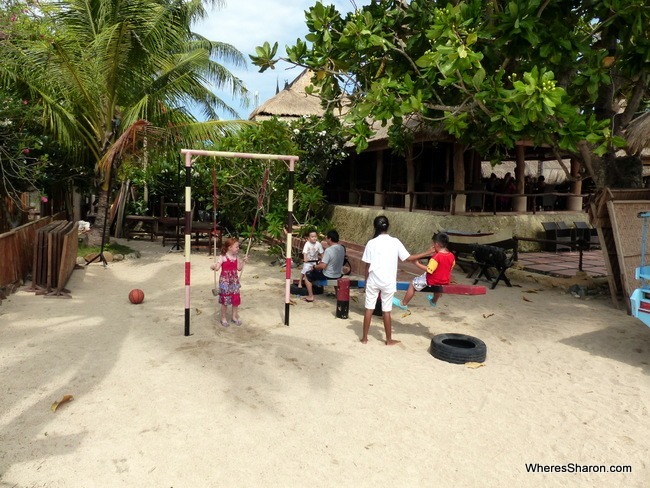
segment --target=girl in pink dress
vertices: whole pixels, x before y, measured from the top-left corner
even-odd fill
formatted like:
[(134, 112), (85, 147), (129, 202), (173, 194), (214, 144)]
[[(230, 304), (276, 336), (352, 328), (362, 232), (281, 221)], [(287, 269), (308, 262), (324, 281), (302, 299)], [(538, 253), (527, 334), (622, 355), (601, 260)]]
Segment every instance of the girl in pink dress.
[(241, 303), (240, 290), (239, 273), (243, 268), (248, 258), (244, 256), (241, 260), (238, 256), (239, 250), (239, 241), (235, 238), (227, 238), (221, 248), (221, 254), (217, 259), (215, 264), (211, 265), (211, 269), (216, 272), (221, 269), (219, 280), (219, 302), (221, 306), (220, 322), (223, 327), (228, 327), (229, 323), (227, 319), (227, 307), (232, 306), (232, 323), (238, 326), (243, 325), (239, 317), (238, 308)]

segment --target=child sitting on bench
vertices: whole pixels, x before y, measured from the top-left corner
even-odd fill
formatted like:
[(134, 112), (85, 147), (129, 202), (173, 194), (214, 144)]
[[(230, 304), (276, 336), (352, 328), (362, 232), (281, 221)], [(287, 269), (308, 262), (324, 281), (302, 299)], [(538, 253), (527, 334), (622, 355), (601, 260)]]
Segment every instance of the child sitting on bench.
[(323, 256), (324, 250), (320, 242), (318, 242), (318, 234), (316, 230), (311, 230), (308, 234), (308, 238), (303, 248), (303, 266), (301, 272), (300, 287), (304, 286), (305, 280), (305, 275), (310, 272)]
[[(447, 249), (449, 242), (449, 236), (445, 233), (439, 233), (433, 236), (435, 254), (430, 258), (428, 264), (425, 266), (417, 261), (414, 262), (418, 267), (425, 271), (425, 273), (413, 279), (404, 297), (401, 301), (396, 297), (393, 298), (393, 303), (396, 307), (406, 310), (409, 302), (414, 296), (416, 291), (421, 291), (428, 286), (441, 285), (446, 285), (450, 283), (451, 275), (452, 270), (455, 264), (455, 259), (454, 254)], [(436, 306), (438, 301), (443, 293), (435, 292), (427, 296), (427, 298), (431, 306)]]

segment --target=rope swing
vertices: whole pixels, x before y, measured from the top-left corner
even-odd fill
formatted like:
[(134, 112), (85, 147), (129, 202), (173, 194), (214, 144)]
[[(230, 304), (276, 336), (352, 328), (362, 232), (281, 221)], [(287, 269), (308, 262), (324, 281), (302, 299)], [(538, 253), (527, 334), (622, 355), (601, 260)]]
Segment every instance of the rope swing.
[[(246, 251), (245, 258), (247, 258), (249, 254), (254, 233), (260, 212), (263, 206), (263, 201), (269, 176), (269, 166), (268, 164), (265, 170), (261, 188), (259, 195), (258, 193), (257, 207), (253, 222), (251, 228)], [(240, 275), (240, 280), (243, 273), (244, 269), (242, 269)]]
[[(212, 169), (213, 189), (213, 197), (212, 201), (213, 205), (212, 211), (213, 215), (213, 229), (212, 233), (213, 245), (214, 265), (216, 269), (217, 257), (217, 193), (216, 170), (216, 163), (213, 163)], [(214, 296), (218, 296), (219, 290), (217, 283), (217, 275), (216, 270), (213, 274), (214, 278), (214, 288), (212, 289), (212, 293)]]

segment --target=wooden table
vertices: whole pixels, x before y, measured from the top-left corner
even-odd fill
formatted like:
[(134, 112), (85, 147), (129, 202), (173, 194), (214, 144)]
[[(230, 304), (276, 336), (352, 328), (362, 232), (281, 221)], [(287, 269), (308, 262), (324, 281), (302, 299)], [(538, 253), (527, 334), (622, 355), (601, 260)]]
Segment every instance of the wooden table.
[(149, 216), (127, 215), (125, 218), (126, 222), (126, 237), (128, 241), (134, 237), (149, 237), (152, 242), (157, 238), (158, 232), (158, 218), (156, 217)]
[(216, 238), (217, 253), (220, 253), (220, 249), (222, 244), (222, 227), (217, 226), (215, 234), (214, 229), (214, 223), (210, 222), (193, 221), (191, 230), (192, 246), (193, 249), (197, 250), (204, 247), (208, 247), (208, 254), (212, 254), (213, 249), (215, 244), (213, 239)]
[[(192, 221), (191, 233), (192, 248), (197, 250), (203, 248), (207, 248), (209, 254), (212, 254), (214, 243), (213, 238), (216, 237), (216, 243), (218, 250), (222, 245), (222, 231), (221, 227), (217, 226), (216, 235), (213, 235), (214, 224), (212, 222)], [(171, 238), (176, 238), (176, 232), (178, 232), (179, 243), (184, 243), (185, 225), (184, 219), (178, 219), (173, 217), (158, 218), (163, 238), (162, 246), (165, 246), (167, 240)]]

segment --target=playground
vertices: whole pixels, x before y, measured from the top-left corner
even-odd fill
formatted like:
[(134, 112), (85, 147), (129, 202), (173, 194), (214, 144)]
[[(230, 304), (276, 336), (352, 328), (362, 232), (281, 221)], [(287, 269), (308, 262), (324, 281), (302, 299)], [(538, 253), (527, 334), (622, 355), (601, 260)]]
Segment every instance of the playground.
[[(190, 335), (184, 336), (185, 297), (183, 253), (170, 252), (155, 241), (135, 240), (127, 243), (140, 253), (104, 267), (99, 262), (74, 271), (68, 283), (72, 298), (46, 298), (20, 289), (0, 305), (0, 486), (86, 487), (101, 486), (289, 486), (521, 486), (534, 487), (579, 486), (648, 487), (650, 468), (646, 455), (650, 436), (650, 330), (642, 322), (613, 307), (608, 295), (578, 298), (560, 288), (511, 275), (513, 287), (499, 286), (479, 296), (445, 295), (434, 309), (420, 293), (412, 300), (409, 313), (393, 309), (393, 337), (402, 343), (386, 348), (381, 318), (373, 317), (368, 345), (360, 344), (364, 292), (352, 289), (348, 319), (335, 318), (336, 298), (323, 293), (311, 304), (293, 297), (289, 327), (284, 324), (285, 272), (260, 245), (253, 245), (242, 279), (241, 327), (220, 327), (213, 294), (212, 257), (204, 253), (191, 254)], [(437, 360), (427, 352), (433, 335), (458, 332), (480, 338), (488, 347), (484, 364), (460, 365)], [(528, 465), (572, 466), (580, 472), (529, 472)], [(127, 297), (135, 287), (144, 290), (144, 301), (136, 306)], [(629, 472), (597, 472), (601, 466), (630, 466)], [(460, 284), (472, 283), (458, 270), (453, 279)], [(73, 399), (53, 410), (52, 405), (70, 394)]]

